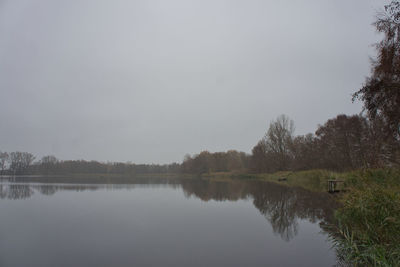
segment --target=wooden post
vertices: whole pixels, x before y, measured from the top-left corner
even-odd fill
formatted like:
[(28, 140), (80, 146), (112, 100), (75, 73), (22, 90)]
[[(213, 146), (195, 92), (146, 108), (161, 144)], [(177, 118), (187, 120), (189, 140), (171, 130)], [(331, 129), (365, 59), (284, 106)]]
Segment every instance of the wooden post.
[(331, 193), (337, 192), (340, 190), (336, 190), (336, 186), (338, 182), (343, 182), (345, 181), (337, 180), (328, 180), (328, 192)]
[(328, 180), (328, 192), (330, 193), (334, 192), (333, 186), (333, 182), (334, 181)]

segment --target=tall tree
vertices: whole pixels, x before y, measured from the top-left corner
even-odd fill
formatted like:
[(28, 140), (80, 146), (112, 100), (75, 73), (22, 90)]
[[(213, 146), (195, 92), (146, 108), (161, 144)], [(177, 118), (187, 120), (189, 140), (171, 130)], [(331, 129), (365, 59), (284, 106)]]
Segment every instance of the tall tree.
[(294, 126), (294, 122), (287, 115), (280, 115), (278, 118), (270, 123), (268, 131), (264, 136), (252, 150), (252, 155), (250, 159), (250, 168), (256, 172), (271, 172), (283, 170), (287, 170), (290, 166), (291, 156), (291, 146), (293, 140)]
[(3, 174), (6, 167), (6, 163), (8, 162), (9, 158), (9, 154), (6, 152), (1, 152), (0, 150), (0, 175), (2, 175)]
[(261, 139), (257, 144), (257, 145), (253, 147), (252, 152), (252, 154), (250, 160), (250, 170), (254, 172), (259, 173), (267, 172), (269, 171), (268, 167), (267, 154), (265, 142)]
[(343, 114), (337, 116), (337, 117), (329, 120), (323, 125), (318, 128), (316, 132), (317, 139), (322, 160), (323, 160), (322, 166), (325, 168), (339, 170), (348, 170), (363, 167), (365, 162), (365, 150), (364, 146), (367, 142), (366, 129), (367, 126), (365, 118), (357, 115), (349, 116)]
[(291, 143), (293, 139), (294, 129), (294, 122), (288, 116), (281, 114), (283, 115), (278, 116), (276, 120), (271, 122), (268, 130), (264, 138), (267, 151), (272, 154), (275, 162), (273, 166), (276, 166), (277, 170), (283, 170), (287, 169), (290, 162), (290, 149)]
[(291, 147), (292, 160), (290, 169), (295, 170), (304, 170), (316, 168), (319, 168), (321, 161), (320, 152), (318, 149), (318, 144), (317, 140), (313, 134), (309, 133), (310, 134), (304, 135), (296, 136), (293, 140)]
[(13, 173), (14, 174), (20, 174), (24, 172), (32, 163), (35, 158), (31, 153), (23, 152), (11, 152), (10, 155), (10, 169)]
[(48, 173), (55, 170), (54, 169), (55, 165), (58, 163), (58, 159), (55, 156), (51, 155), (47, 155), (49, 156), (44, 156), (40, 161), (40, 166), (41, 170), (47, 174)]
[(377, 51), (377, 58), (372, 63), (372, 72), (361, 89), (353, 95), (353, 100), (358, 99), (364, 102), (364, 107), (371, 119), (373, 119), (378, 115), (382, 116), (389, 133), (399, 140), (400, 136), (400, 1), (396, 0), (385, 6), (384, 11), (378, 14), (377, 19), (373, 25), (375, 26), (377, 31), (384, 34), (383, 40), (376, 45)]

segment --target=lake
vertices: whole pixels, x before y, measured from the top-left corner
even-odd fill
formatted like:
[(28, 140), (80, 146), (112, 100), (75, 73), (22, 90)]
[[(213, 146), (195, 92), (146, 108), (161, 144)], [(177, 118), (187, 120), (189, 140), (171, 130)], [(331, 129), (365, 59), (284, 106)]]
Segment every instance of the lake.
[(281, 266), (333, 266), (337, 256), (321, 226), (332, 221), (333, 209), (337, 204), (329, 194), (312, 192), (302, 189), (258, 181), (220, 181), (162, 178), (133, 179), (129, 178), (111, 179), (100, 176), (96, 178), (62, 177), (24, 177), (4, 178), (0, 180), (0, 266)]

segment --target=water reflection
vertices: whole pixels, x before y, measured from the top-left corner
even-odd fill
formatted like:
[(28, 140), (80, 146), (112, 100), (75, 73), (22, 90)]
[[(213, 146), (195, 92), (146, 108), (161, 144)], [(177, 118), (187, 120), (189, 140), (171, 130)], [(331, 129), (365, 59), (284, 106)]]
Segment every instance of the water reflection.
[(205, 201), (212, 199), (219, 201), (228, 200), (232, 201), (240, 199), (252, 198), (254, 205), (269, 222), (273, 229), (274, 233), (279, 234), (282, 239), (288, 241), (298, 234), (298, 219), (306, 219), (313, 223), (319, 222), (323, 224), (332, 222), (333, 216), (333, 210), (338, 204), (330, 195), (323, 193), (315, 192), (311, 192), (301, 188), (289, 187), (271, 183), (256, 181), (240, 182), (242, 181), (224, 182), (201, 181), (195, 182), (183, 181), (182, 186), (187, 196), (195, 196)]
[(3, 199), (23, 199), (31, 197), (34, 193), (34, 190), (30, 187), (32, 186), (21, 184), (0, 184), (0, 198)]
[(270, 223), (275, 234), (279, 235), (284, 241), (289, 241), (297, 235), (298, 231), (298, 220), (305, 219), (313, 223), (319, 222), (321, 224), (331, 223), (333, 216), (333, 209), (338, 205), (332, 197), (325, 193), (311, 192), (304, 189), (284, 186), (272, 183), (257, 181), (228, 181), (221, 182), (206, 180), (168, 179), (144, 179), (128, 180), (113, 180), (113, 184), (103, 183), (102, 179), (90, 184), (74, 184), (78, 179), (57, 178), (57, 183), (48, 183), (55, 180), (48, 177), (40, 178), (19, 178), (11, 180), (7, 180), (0, 183), (0, 199), (26, 199), (31, 197), (37, 192), (41, 194), (49, 196), (53, 195), (59, 191), (71, 190), (76, 191), (81, 191), (105, 189), (109, 190), (128, 189), (133, 189), (138, 186), (165, 186), (177, 188), (181, 188), (187, 198), (195, 197), (205, 201), (213, 200), (218, 201), (234, 201), (242, 199), (252, 199), (254, 205), (266, 219)]

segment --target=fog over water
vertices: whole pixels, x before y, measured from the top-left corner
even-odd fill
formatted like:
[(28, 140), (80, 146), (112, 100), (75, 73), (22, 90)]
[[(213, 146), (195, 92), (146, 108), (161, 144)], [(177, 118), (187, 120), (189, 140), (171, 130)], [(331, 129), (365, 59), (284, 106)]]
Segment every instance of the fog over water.
[(374, 55), (372, 44), (380, 39), (371, 25), (377, 11), (389, 1), (358, 0), (352, 1), (254, 1), (188, 1), (184, 0), (158, 1), (102, 1), (0, 0), (0, 151), (28, 151), (39, 157), (52, 153), (61, 159), (85, 159), (121, 161), (132, 161), (138, 163), (165, 163), (182, 160), (185, 153), (197, 153), (204, 149), (215, 151), (234, 149), (249, 152), (268, 128), (268, 122), (284, 112), (296, 122), (296, 135), (314, 131), (318, 125), (340, 113), (353, 114), (361, 111), (361, 103), (351, 104), (351, 94), (360, 88), (370, 69), (369, 57)]

